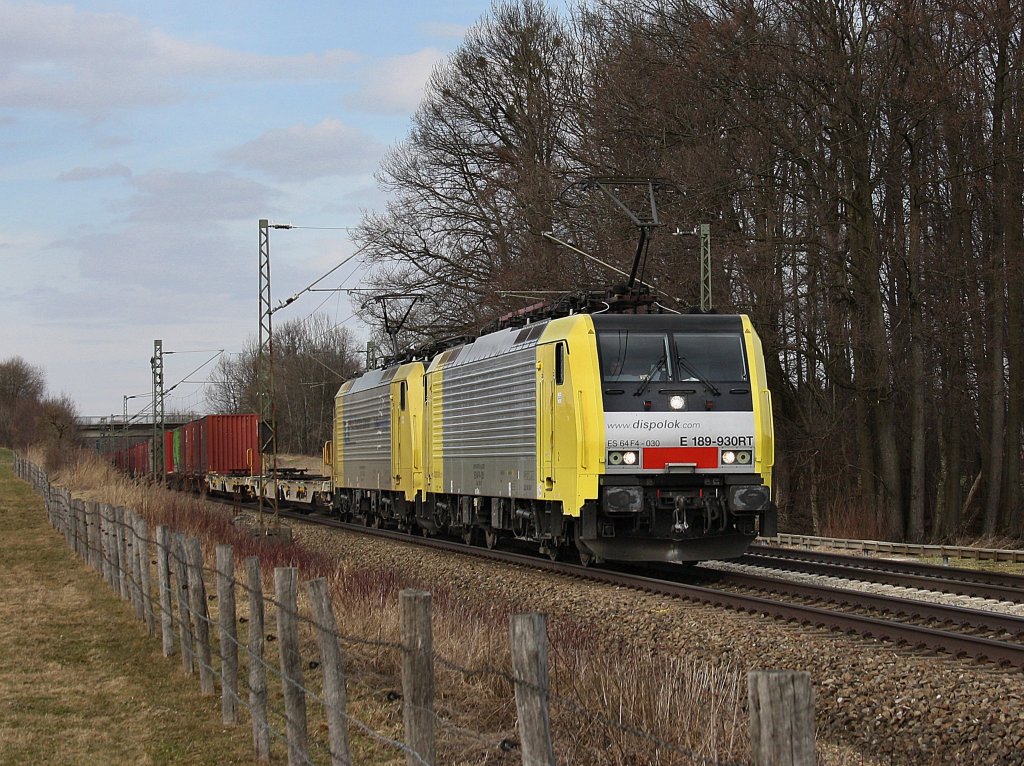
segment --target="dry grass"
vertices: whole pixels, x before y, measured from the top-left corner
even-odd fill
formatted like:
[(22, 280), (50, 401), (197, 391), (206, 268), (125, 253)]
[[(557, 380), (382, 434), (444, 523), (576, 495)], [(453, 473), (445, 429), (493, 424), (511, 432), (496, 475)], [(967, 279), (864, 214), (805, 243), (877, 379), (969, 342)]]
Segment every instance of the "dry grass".
[[(230, 511), (213, 508), (195, 498), (130, 481), (99, 461), (85, 456), (54, 477), (56, 483), (72, 488), (76, 497), (129, 507), (146, 516), (152, 525), (163, 524), (200, 538), (211, 569), (214, 544), (233, 544), (237, 560), (258, 554), (263, 568), (265, 595), (274, 592), (270, 574), (275, 566), (297, 566), (304, 580), (325, 576), (331, 584), (347, 665), (350, 714), (386, 737), (402, 740), (400, 661), (398, 645), (398, 592), (408, 586), (430, 590), (433, 600), (436, 702), (440, 762), (456, 764), (511, 764), (520, 762), (508, 641), (509, 617), (525, 610), (513, 602), (475, 602), (438, 583), (420, 581), (412, 571), (358, 569), (335, 557), (291, 544), (261, 542), (233, 523)], [(549, 623), (552, 718), (560, 764), (689, 764), (686, 751), (708, 759), (736, 760), (747, 754), (743, 675), (736, 669), (640, 655), (628, 645), (610, 646), (589, 625), (564, 619)], [(355, 762), (379, 764), (404, 762), (404, 756), (351, 728)], [(310, 708), (311, 733), (321, 753), (327, 734), (322, 712)], [(312, 627), (303, 624), (304, 657), (317, 655)], [(306, 686), (319, 694), (319, 673), (307, 671)], [(271, 708), (283, 709), (280, 693), (272, 681)], [(239, 594), (240, 617), (248, 615), (245, 592)], [(273, 608), (267, 608), (267, 630), (275, 632)], [(308, 615), (304, 588), (299, 610)], [(275, 644), (267, 644), (268, 653), (276, 652)]]
[(848, 500), (844, 500), (829, 508), (823, 516), (822, 529), (819, 534), (826, 537), (867, 540), (883, 540), (887, 538), (884, 521), (879, 518), (874, 508), (856, 504)]
[(204, 764), (247, 763), (251, 760), (248, 734), (244, 730), (224, 731), (214, 702), (183, 683), (174, 661), (162, 658), (159, 643), (148, 638), (123, 603), (105, 588), (97, 575), (86, 568), (65, 548), (64, 541), (49, 528), (40, 499), (11, 473), (9, 451), (0, 451), (0, 595), (0, 764)]

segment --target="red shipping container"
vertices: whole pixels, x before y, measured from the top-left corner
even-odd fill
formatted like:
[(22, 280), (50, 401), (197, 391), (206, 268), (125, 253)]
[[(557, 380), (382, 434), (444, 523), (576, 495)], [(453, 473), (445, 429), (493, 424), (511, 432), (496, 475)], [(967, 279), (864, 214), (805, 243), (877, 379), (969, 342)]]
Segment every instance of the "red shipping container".
[(128, 469), (128, 473), (133, 476), (143, 476), (152, 473), (152, 463), (151, 459), (152, 453), (151, 446), (151, 442), (147, 440), (139, 443), (130, 448), (129, 452)]
[(197, 421), (192, 421), (182, 426), (182, 450), (183, 472), (188, 475), (195, 474), (200, 471), (199, 464), (195, 441), (196, 441)]
[(235, 415), (210, 415), (199, 420), (195, 442), (197, 446), (198, 465), (200, 472), (234, 473), (239, 474), (260, 474), (259, 417), (255, 414), (239, 414)]
[(166, 475), (170, 475), (174, 473), (173, 451), (173, 431), (165, 431), (164, 436), (164, 470)]

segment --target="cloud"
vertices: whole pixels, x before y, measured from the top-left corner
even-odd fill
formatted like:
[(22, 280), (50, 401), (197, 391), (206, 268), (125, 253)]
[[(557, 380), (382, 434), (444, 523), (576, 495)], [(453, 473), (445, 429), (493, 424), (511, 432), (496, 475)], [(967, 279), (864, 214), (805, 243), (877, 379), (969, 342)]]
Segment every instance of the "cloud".
[(257, 220), (278, 196), (278, 192), (263, 184), (223, 171), (195, 172), (158, 170), (134, 177), (133, 184), (137, 194), (125, 203), (129, 222), (173, 221), (175, 225), (193, 228), (226, 221), (243, 220)]
[(230, 164), (257, 170), (279, 181), (293, 181), (308, 180), (330, 176), (354, 176), (372, 172), (386, 147), (367, 134), (344, 124), (340, 120), (329, 119), (312, 126), (299, 125), (269, 131), (237, 148), (224, 152), (222, 156)]
[[(207, 172), (155, 171), (131, 177), (127, 182), (132, 195), (116, 207), (121, 219), (101, 226), (83, 225), (72, 230), (65, 238), (48, 244), (49, 251), (70, 253), (77, 259), (77, 274), (89, 284), (118, 284), (117, 296), (111, 295), (105, 310), (120, 320), (132, 317), (126, 307), (146, 313), (144, 298), (151, 302), (151, 314), (167, 310), (173, 315), (181, 296), (211, 296), (253, 281), (257, 266), (255, 252), (257, 220), (279, 203), (283, 194), (267, 186), (223, 171)], [(53, 314), (63, 316), (55, 307)]]
[(132, 177), (132, 172), (128, 167), (120, 163), (113, 163), (105, 167), (77, 167), (60, 174), (56, 179), (60, 181), (86, 181), (107, 178), (128, 178)]
[(364, 85), (359, 92), (345, 99), (346, 106), (387, 114), (409, 114), (417, 109), (422, 99), (425, 86), (436, 65), (447, 56), (436, 48), (427, 48), (412, 54), (384, 59), (362, 73), (360, 80)]
[(448, 23), (440, 22), (428, 22), (420, 25), (420, 29), (423, 35), (430, 37), (445, 39), (462, 40), (465, 36), (469, 27), (463, 24)]
[(71, 6), (0, 2), (0, 27), (3, 31), (3, 44), (0, 48), (0, 106), (34, 108), (85, 113), (95, 118), (117, 108), (170, 104), (182, 100), (185, 89), (182, 81), (191, 78), (222, 78), (236, 81), (301, 80), (341, 78), (357, 56), (341, 49), (296, 56), (270, 56), (247, 53), (178, 39), (123, 14), (82, 12)]

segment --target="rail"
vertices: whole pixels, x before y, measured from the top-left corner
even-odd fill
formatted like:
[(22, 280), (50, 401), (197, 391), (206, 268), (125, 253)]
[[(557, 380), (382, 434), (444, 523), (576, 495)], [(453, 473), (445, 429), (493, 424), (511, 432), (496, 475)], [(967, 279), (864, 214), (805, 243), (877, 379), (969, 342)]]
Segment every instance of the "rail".
[(788, 534), (780, 534), (774, 537), (760, 538), (760, 543), (770, 545), (787, 545), (810, 548), (829, 548), (881, 554), (940, 558), (944, 559), (957, 558), (981, 561), (1024, 563), (1024, 550), (1008, 549), (996, 549), (965, 546), (912, 544), (882, 541), (849, 539)]
[[(411, 544), (519, 565), (594, 581), (668, 596), (804, 624), (810, 624), (911, 646), (921, 646), (955, 656), (983, 659), (1024, 669), (1024, 644), (964, 634), (822, 607), (783, 601), (774, 598), (743, 594), (701, 585), (653, 578), (645, 574), (635, 574), (621, 570), (593, 568), (502, 550), (493, 550), (436, 538), (416, 538), (397, 531), (361, 527), (332, 519), (316, 518), (316, 523), (384, 537)], [(310, 520), (308, 516), (281, 511), (283, 517)], [(835, 591), (838, 603), (851, 600), (841, 591)], [(885, 611), (886, 598), (877, 598), (876, 607)], [(871, 597), (862, 593), (865, 600)]]

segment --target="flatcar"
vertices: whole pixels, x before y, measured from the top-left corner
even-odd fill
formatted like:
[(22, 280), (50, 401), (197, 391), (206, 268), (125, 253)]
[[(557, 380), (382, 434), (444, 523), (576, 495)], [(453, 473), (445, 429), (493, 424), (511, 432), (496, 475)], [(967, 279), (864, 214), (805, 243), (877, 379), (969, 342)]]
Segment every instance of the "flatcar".
[(332, 463), (335, 509), (348, 518), (482, 541), (491, 548), (506, 539), (531, 543), (554, 558), (574, 547), (584, 563), (611, 561), (658, 561), (682, 563), (740, 556), (757, 534), (775, 534), (776, 514), (770, 490), (774, 450), (771, 403), (760, 340), (746, 315), (581, 313), (500, 329), (435, 353), (426, 353), (372, 370), (342, 385), (337, 395)]

